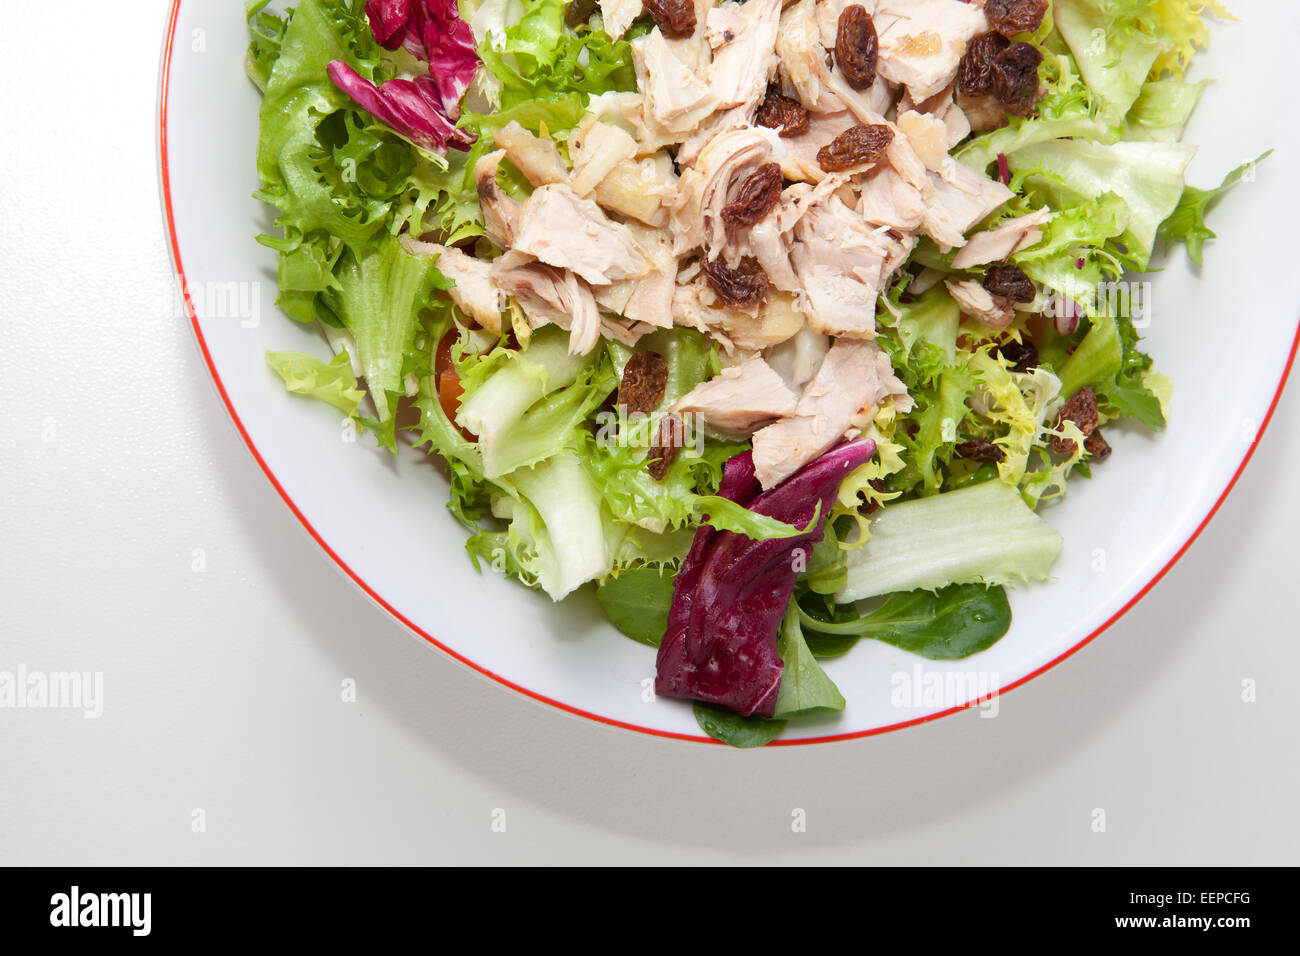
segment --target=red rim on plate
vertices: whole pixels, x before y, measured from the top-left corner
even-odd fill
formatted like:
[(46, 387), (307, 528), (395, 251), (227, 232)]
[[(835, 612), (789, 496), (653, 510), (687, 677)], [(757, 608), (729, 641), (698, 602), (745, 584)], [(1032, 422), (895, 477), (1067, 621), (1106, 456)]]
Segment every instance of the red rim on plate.
[[(173, 0), (163, 48), (159, 92), (159, 150), (161, 197), (171, 253), (191, 327), (209, 373), (236, 429), (270, 484), (317, 544), (364, 593), (411, 631), (462, 664), (500, 684), (527, 697), (573, 715), (615, 727), (658, 737), (715, 744), (720, 742), (708, 737), (660, 730), (606, 717), (563, 703), (515, 683), (491, 671), (444, 644), (396, 610), (336, 553), (309, 521), (278, 481), (245, 429), (214, 364), (189, 293), (174, 222), (168, 155), (168, 96), (172, 53), (181, 0)], [(1061, 655), (998, 691), (1002, 695), (1024, 684), (1070, 657), (1105, 631), (1147, 595), (1188, 550), (1221, 507), (1254, 454), (1277, 408), (1300, 346), (1300, 326), (1299, 322), (1288, 358), (1264, 421), (1234, 474), (1202, 521), (1170, 560), (1130, 600), (1097, 629)], [(981, 701), (975, 700), (937, 713), (878, 728), (848, 733), (773, 741), (769, 746), (795, 746), (851, 740), (882, 734), (929, 722), (965, 710)]]

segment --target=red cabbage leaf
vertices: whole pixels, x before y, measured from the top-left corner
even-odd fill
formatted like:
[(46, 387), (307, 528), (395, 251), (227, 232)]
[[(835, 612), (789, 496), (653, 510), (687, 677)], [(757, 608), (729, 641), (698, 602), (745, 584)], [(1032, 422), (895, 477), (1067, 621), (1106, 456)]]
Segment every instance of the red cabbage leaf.
[(735, 456), (726, 464), (718, 494), (760, 513), (808, 530), (793, 538), (757, 540), (701, 525), (678, 574), (667, 629), (658, 652), (655, 692), (660, 695), (724, 705), (743, 715), (773, 716), (783, 668), (776, 641), (797, 577), (796, 549), (806, 554), (824, 536), (825, 522), (844, 476), (873, 457), (874, 442), (862, 438), (836, 447), (769, 491), (761, 493), (750, 452)]
[(375, 39), (388, 50), (405, 47), (413, 56), (428, 63), (429, 73), (413, 79), (396, 78), (377, 87), (342, 61), (332, 61), (327, 68), (332, 81), (370, 114), (419, 147), (441, 154), (449, 147), (466, 151), (476, 139), (472, 133), (456, 128), (461, 100), (479, 65), (473, 34), (468, 24), (458, 16), (457, 0), (368, 0), (366, 10)]

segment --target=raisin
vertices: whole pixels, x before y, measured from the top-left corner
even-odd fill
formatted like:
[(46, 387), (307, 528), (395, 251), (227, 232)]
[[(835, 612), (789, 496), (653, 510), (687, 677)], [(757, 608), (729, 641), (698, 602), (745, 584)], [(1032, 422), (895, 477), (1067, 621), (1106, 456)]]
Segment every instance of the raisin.
[(875, 82), (878, 56), (878, 35), (872, 18), (861, 4), (845, 6), (839, 17), (834, 52), (835, 63), (849, 84), (856, 90), (864, 90)]
[(987, 0), (984, 8), (984, 12), (994, 30), (1006, 37), (1037, 30), (1042, 23), (1048, 7), (1047, 0)]
[(757, 261), (751, 258), (745, 258), (734, 268), (729, 267), (719, 258), (711, 260), (706, 257), (701, 260), (701, 269), (709, 285), (720, 300), (730, 306), (749, 306), (758, 304), (765, 298), (768, 284), (767, 276)]
[[(879, 510), (881, 506), (880, 501), (875, 496), (872, 499), (864, 504), (859, 508), (859, 512), (866, 516), (870, 516)], [(868, 485), (878, 493), (883, 493), (887, 490), (883, 479), (868, 479)]]
[(1014, 265), (995, 265), (988, 269), (982, 285), (990, 294), (1008, 299), (1013, 302), (1030, 303), (1037, 297), (1037, 291), (1033, 283), (1020, 268)]
[(1006, 457), (1005, 451), (992, 442), (985, 440), (971, 440), (955, 446), (955, 452), (960, 457), (982, 463), (1002, 463)]
[(1008, 341), (1001, 344), (997, 347), (998, 354), (1008, 362), (1010, 370), (1023, 373), (1029, 372), (1038, 367), (1039, 363), (1039, 355), (1036, 347), (1031, 341), (1027, 340), (1023, 342)]
[(597, 6), (597, 0), (571, 0), (565, 9), (565, 22), (569, 27), (574, 28), (587, 23)]
[(661, 401), (665, 393), (668, 377), (668, 367), (664, 358), (654, 351), (641, 351), (633, 354), (626, 364), (618, 392), (618, 404), (625, 407), (629, 414), (650, 412)]
[(758, 109), (755, 119), (756, 125), (779, 130), (782, 138), (797, 136), (807, 132), (809, 125), (809, 113), (800, 103), (783, 95), (775, 87), (769, 86), (765, 98)]
[(654, 19), (664, 36), (676, 39), (691, 38), (697, 25), (695, 8), (693, 0), (644, 0), (644, 9)]
[[(1094, 433), (1099, 421), (1098, 406), (1095, 393), (1091, 387), (1085, 386), (1077, 391), (1065, 404), (1057, 415), (1055, 426), (1059, 430), (1066, 420), (1073, 422), (1086, 439)], [(1077, 445), (1074, 440), (1054, 437), (1052, 441), (1052, 448), (1055, 453), (1063, 455), (1072, 455), (1077, 451)]]
[(1100, 462), (1105, 460), (1112, 454), (1112, 448), (1098, 429), (1085, 439), (1084, 448), (1092, 457), (1095, 461)]
[(647, 458), (647, 471), (657, 481), (662, 481), (680, 453), (681, 449), (685, 443), (685, 426), (681, 418), (671, 413), (663, 416), (660, 420), (655, 441), (651, 446)]
[(762, 165), (741, 184), (733, 201), (724, 206), (721, 215), (726, 225), (734, 229), (751, 227), (762, 220), (780, 201), (784, 181), (781, 168), (776, 162)]
[(1010, 46), (1009, 41), (996, 32), (991, 31), (974, 37), (970, 42), (960, 62), (957, 83), (959, 93), (972, 98), (980, 98), (991, 94), (993, 89), (994, 66), (997, 56)]
[(1027, 116), (1032, 112), (1038, 96), (1039, 82), (1038, 69), (1043, 60), (1042, 52), (1030, 44), (1021, 42), (1013, 44), (996, 57), (993, 68), (992, 93), (1013, 115)]
[(848, 129), (818, 151), (817, 160), (820, 167), (827, 172), (838, 172), (878, 161), (892, 141), (894, 134), (890, 126), (859, 124)]

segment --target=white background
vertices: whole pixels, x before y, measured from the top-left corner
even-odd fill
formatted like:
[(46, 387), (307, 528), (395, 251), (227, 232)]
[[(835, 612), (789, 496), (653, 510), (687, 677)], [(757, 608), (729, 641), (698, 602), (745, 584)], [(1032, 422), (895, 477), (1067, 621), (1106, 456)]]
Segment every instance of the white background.
[[(646, 738), (578, 720), (511, 694), (440, 655), (377, 610), (311, 542), (265, 480), (227, 419), (186, 324), (169, 308), (170, 272), (157, 194), (155, 93), (165, 0), (134, 0), (128, 17), (120, 5), (80, 2), (62, 8), (55, 34), (40, 7), (6, 2), (0, 44), (0, 333), (0, 669), (103, 671), (105, 707), (98, 721), (70, 711), (0, 709), (0, 863), (843, 862), (884, 863), (1296, 863), (1300, 839), (1296, 729), (1300, 724), (1294, 558), (1300, 515), (1293, 482), (1300, 469), (1299, 397), (1291, 389), (1252, 464), (1224, 508), (1186, 557), (1136, 609), (1073, 659), (1004, 698), (996, 720), (968, 713), (879, 738), (820, 747), (745, 752)], [(1258, 702), (1242, 702), (1242, 680), (1257, 682)], [(343, 680), (356, 681), (358, 702), (340, 700)], [(791, 832), (794, 809), (806, 811), (807, 833)], [(1094, 809), (1106, 811), (1106, 833), (1093, 832)], [(495, 810), (505, 810), (506, 832), (491, 830)], [(193, 832), (194, 810), (203, 809), (207, 830)]]

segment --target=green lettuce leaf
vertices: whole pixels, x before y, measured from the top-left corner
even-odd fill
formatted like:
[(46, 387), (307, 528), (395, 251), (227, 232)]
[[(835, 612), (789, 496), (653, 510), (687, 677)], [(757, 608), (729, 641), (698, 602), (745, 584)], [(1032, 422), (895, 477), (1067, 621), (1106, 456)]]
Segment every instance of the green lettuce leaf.
[(778, 651), (784, 664), (774, 714), (775, 718), (783, 718), (818, 710), (843, 711), (846, 705), (844, 697), (817, 661), (804, 639), (797, 602), (792, 600), (778, 635)]
[(1129, 221), (1121, 239), (1138, 269), (1144, 269), (1151, 256), (1158, 227), (1177, 207), (1185, 186), (1184, 173), (1195, 153), (1195, 148), (1158, 142), (1125, 142), (1106, 144), (1074, 140), (1058, 140), (1025, 147), (1009, 158), (1014, 170), (1035, 169), (1053, 175), (1060, 186), (1077, 200), (1098, 198), (1108, 193), (1118, 195), (1129, 207)]
[(1125, 120), (1123, 139), (1130, 141), (1148, 140), (1174, 142), (1180, 139), (1209, 81), (1190, 83), (1172, 79), (1147, 81)]
[(365, 375), (367, 387), (383, 422), (393, 415), (395, 395), (406, 391), (402, 376), (405, 355), (415, 336), (419, 311), (427, 305), (434, 290), (450, 288), (452, 283), (440, 274), (430, 258), (408, 254), (397, 239), (386, 234), (376, 242), (348, 248), (339, 263), (337, 299), (339, 317), (357, 344), (359, 360)]
[(1217, 236), (1206, 224), (1206, 216), (1231, 188), (1247, 177), (1258, 164), (1273, 153), (1269, 150), (1254, 161), (1242, 165), (1228, 174), (1218, 188), (1206, 190), (1190, 187), (1186, 188), (1175, 210), (1160, 228), (1160, 234), (1169, 242), (1181, 241), (1186, 244), (1189, 256), (1198, 266), (1203, 265), (1203, 251), (1205, 242)]
[(313, 397), (329, 404), (350, 416), (355, 415), (364, 393), (358, 388), (349, 357), (345, 351), (341, 351), (328, 363), (305, 353), (294, 351), (268, 351), (265, 356), (268, 363), (282, 379), (288, 391)]
[[(599, 25), (583, 24), (570, 30), (564, 21), (568, 0), (529, 0), (517, 20), (507, 23), (510, 9), (504, 3), (471, 18), (484, 38), (478, 48), (485, 67), (494, 80), (483, 87), (495, 110), (510, 110), (525, 104), (562, 100), (577, 94), (593, 95), (611, 91), (635, 90), (637, 82), (627, 39), (612, 40)], [(553, 134), (571, 128), (572, 124), (549, 129)], [(468, 123), (484, 121), (471, 118)]]
[(890, 503), (872, 519), (871, 538), (865, 548), (847, 554), (847, 582), (834, 599), (840, 604), (899, 591), (941, 588), (951, 584), (999, 585), (1046, 578), (1063, 542), (1061, 536), (1027, 506), (1017, 490), (997, 480), (972, 487), (909, 501)]

